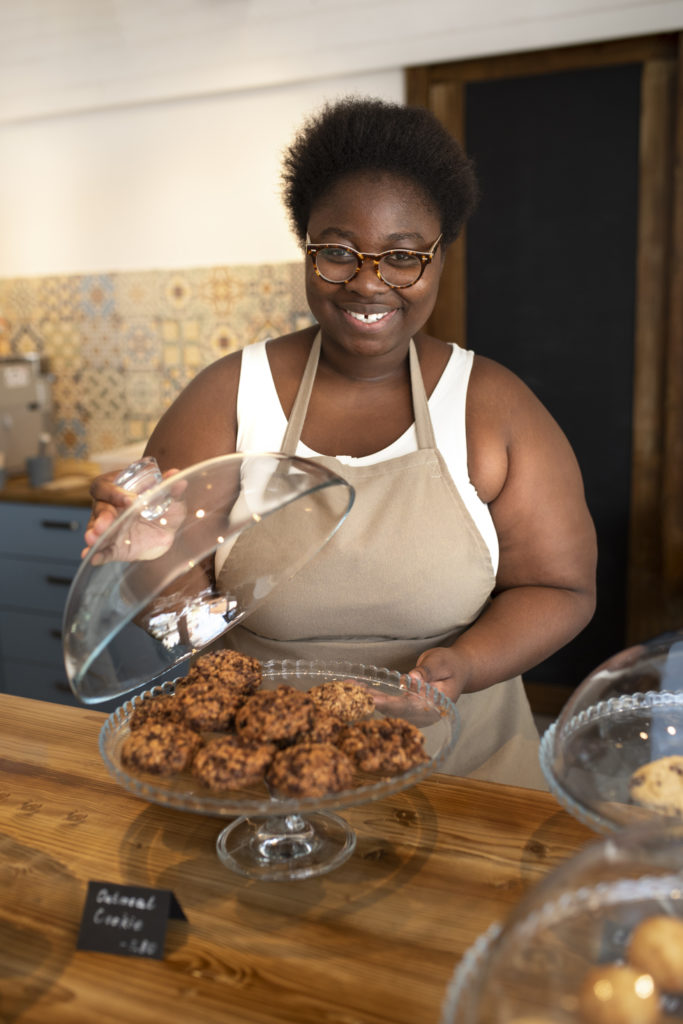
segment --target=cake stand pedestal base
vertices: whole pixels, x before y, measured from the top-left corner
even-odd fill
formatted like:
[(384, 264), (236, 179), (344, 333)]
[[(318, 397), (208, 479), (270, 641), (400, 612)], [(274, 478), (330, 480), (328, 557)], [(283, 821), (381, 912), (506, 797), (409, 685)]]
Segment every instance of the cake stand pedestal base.
[(240, 817), (220, 833), (217, 840), (217, 853), (223, 864), (241, 875), (262, 880), (285, 880), (304, 879), (320, 875), (336, 868), (350, 857), (356, 845), (356, 835), (346, 821), (332, 813), (314, 811), (305, 815), (294, 814), (254, 820), (247, 817)]

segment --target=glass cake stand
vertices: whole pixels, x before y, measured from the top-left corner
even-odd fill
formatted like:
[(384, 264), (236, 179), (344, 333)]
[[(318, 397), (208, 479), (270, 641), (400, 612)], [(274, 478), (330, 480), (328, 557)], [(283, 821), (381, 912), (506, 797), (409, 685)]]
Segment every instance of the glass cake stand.
[[(662, 636), (620, 652), (591, 673), (578, 687), (556, 720), (543, 735), (540, 748), (541, 766), (553, 794), (573, 816), (599, 833), (604, 834), (643, 822), (657, 823), (672, 816), (664, 810), (644, 806), (633, 799), (630, 786), (633, 773), (648, 763), (673, 756), (683, 756), (683, 631)], [(683, 821), (683, 802), (680, 814), (673, 816), (674, 820)], [(683, 801), (683, 780), (680, 795)]]
[(88, 552), (69, 590), (63, 621), (64, 662), (72, 690), (84, 704), (95, 705), (139, 691), (107, 718), (101, 732), (100, 749), (106, 765), (120, 784), (148, 801), (212, 816), (239, 818), (223, 830), (217, 843), (220, 859), (236, 871), (257, 878), (301, 878), (331, 870), (351, 854), (356, 840), (353, 831), (332, 811), (396, 792), (418, 781), (438, 766), (456, 741), (457, 717), (454, 706), (441, 693), (398, 673), (358, 665), (268, 661), (264, 668), (264, 688), (285, 682), (303, 689), (334, 678), (354, 678), (372, 690), (378, 714), (396, 715), (420, 726), (424, 731), (428, 761), (396, 778), (360, 778), (355, 788), (320, 799), (275, 800), (265, 789), (215, 795), (187, 775), (167, 780), (133, 775), (121, 765), (120, 752), (134, 708), (157, 693), (173, 691), (181, 666), (243, 620), (331, 542), (351, 509), (355, 491), (346, 481), (317, 462), (275, 453), (239, 453), (205, 461), (164, 479), (148, 458), (130, 467), (117, 479), (131, 493), (132, 502)]
[[(645, 918), (664, 916), (683, 922), (683, 826), (661, 822), (627, 828), (592, 842), (529, 890), (505, 921), (492, 924), (466, 952), (453, 974), (442, 1005), (440, 1024), (586, 1024), (580, 994), (591, 969), (629, 963), (629, 940), (635, 926)], [(679, 1021), (683, 1012), (683, 992), (665, 991), (662, 986), (658, 996), (661, 1023)], [(600, 1021), (646, 1020), (635, 1006), (627, 1019), (606, 1001)]]
[(416, 784), (438, 768), (456, 743), (459, 721), (455, 705), (438, 690), (409, 676), (375, 667), (345, 662), (291, 661), (264, 662), (262, 689), (272, 689), (284, 683), (304, 691), (329, 680), (352, 679), (368, 689), (375, 699), (375, 716), (387, 715), (400, 717), (419, 727), (423, 733), (428, 760), (407, 771), (393, 777), (358, 776), (355, 787), (323, 797), (307, 798), (274, 798), (264, 784), (237, 791), (211, 792), (188, 772), (168, 778), (133, 772), (121, 763), (121, 746), (130, 732), (128, 722), (137, 705), (157, 694), (173, 692), (175, 684), (169, 681), (129, 700), (107, 718), (100, 733), (100, 750), (107, 769), (122, 786), (147, 801), (195, 813), (237, 819), (222, 830), (217, 841), (218, 856), (227, 867), (247, 877), (269, 880), (303, 879), (328, 872), (343, 863), (354, 852), (356, 836), (347, 822), (333, 811), (382, 798)]

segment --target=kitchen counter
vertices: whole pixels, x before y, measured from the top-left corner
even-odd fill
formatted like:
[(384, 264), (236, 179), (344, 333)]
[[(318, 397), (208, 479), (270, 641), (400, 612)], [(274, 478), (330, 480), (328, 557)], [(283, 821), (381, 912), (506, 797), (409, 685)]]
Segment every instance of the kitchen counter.
[[(568, 815), (548, 793), (437, 775), (404, 792), (343, 812), (358, 837), (352, 858), (328, 874), (304, 881), (264, 882), (245, 879), (221, 865), (214, 843), (226, 821), (149, 803), (124, 789), (110, 777), (98, 753), (98, 736), (104, 717), (101, 713), (0, 694), (0, 879), (3, 895), (0, 928), (3, 968), (0, 984), (0, 1019), (23, 1024), (142, 1024), (152, 1020), (173, 1024), (386, 1024), (438, 1024), (448, 982), (465, 949), (494, 921), (504, 919), (526, 890), (596, 836)], [(163, 960), (76, 950), (88, 881), (171, 889), (188, 919), (169, 921)]]
[(31, 486), (26, 476), (14, 476), (8, 479), (4, 487), (0, 489), (0, 501), (65, 506), (91, 506), (89, 488), (91, 480), (101, 471), (97, 463), (85, 460), (67, 459), (55, 459), (55, 477), (49, 484), (36, 488)]

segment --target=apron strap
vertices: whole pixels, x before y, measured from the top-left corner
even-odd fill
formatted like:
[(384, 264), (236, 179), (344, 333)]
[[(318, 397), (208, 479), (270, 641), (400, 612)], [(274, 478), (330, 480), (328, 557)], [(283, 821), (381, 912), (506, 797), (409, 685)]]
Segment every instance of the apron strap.
[[(290, 416), (288, 421), (281, 448), (282, 454), (295, 455), (300, 438), (317, 370), (321, 348), (321, 334), (319, 330), (314, 339)], [(409, 344), (409, 361), (413, 410), (414, 411), (418, 449), (436, 449), (436, 443), (423, 380), (415, 345), (412, 337)]]
[(409, 359), (413, 410), (415, 421), (418, 449), (436, 449), (436, 442), (424, 384), (415, 344), (411, 337), (409, 348)]
[(300, 438), (317, 370), (321, 346), (321, 332), (318, 331), (313, 342), (303, 375), (287, 425), (282, 444), (282, 452), (287, 455), (295, 455)]

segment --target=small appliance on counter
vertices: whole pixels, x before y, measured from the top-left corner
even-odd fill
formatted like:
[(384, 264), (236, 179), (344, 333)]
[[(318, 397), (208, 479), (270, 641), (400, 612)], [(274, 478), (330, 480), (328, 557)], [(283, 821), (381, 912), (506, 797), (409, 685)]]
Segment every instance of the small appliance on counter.
[(52, 401), (51, 386), (53, 378), (45, 361), (36, 355), (0, 358), (0, 450), (4, 455), (4, 468), (7, 476), (23, 474), (26, 470), (27, 459), (37, 456), (41, 449), (41, 439), (52, 432)]

